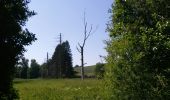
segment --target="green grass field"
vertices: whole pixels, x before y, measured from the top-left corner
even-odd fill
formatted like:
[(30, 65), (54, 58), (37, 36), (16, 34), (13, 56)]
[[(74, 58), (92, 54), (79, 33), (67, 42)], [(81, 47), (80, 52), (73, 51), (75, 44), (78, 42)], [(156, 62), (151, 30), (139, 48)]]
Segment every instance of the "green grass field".
[[(95, 76), (94, 72), (95, 68), (95, 65), (91, 65), (93, 66), (86, 66), (84, 67), (84, 71), (86, 76)], [(77, 67), (73, 69), (77, 72), (78, 77), (79, 76), (81, 76), (81, 67)]]
[(105, 100), (104, 91), (101, 87), (102, 83), (102, 81), (101, 80), (91, 79), (86, 79), (82, 81), (83, 80), (77, 79), (43, 79), (27, 80), (23, 80), (18, 79), (14, 80), (14, 87), (19, 91), (20, 99), (23, 100)]

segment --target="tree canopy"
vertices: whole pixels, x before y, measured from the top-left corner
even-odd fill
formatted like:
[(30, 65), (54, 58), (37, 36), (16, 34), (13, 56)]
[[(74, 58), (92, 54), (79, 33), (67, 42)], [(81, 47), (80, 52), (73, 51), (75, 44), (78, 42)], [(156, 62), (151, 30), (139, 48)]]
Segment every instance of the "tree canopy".
[(30, 78), (36, 78), (40, 77), (40, 65), (35, 61), (37, 60), (33, 59), (32, 58), (30, 68), (29, 72)]
[(24, 58), (23, 56), (21, 63), (20, 64), (21, 71), (20, 75), (20, 79), (21, 78), (27, 79), (28, 77), (28, 71), (29, 67), (28, 69), (29, 65), (28, 64), (29, 60)]
[(66, 41), (62, 43), (57, 45), (57, 46), (51, 60), (49, 62), (49, 72), (48, 72), (50, 77), (63, 78), (67, 78), (72, 77), (74, 73), (73, 69), (72, 60), (72, 55), (69, 43), (70, 42)]
[(107, 50), (108, 52), (107, 63), (108, 61), (106, 74), (107, 78), (108, 88), (110, 91), (111, 98), (121, 100), (137, 100), (135, 99), (142, 100), (161, 100), (165, 99), (170, 98), (169, 94), (170, 86), (170, 77), (169, 79), (170, 71), (170, 28), (170, 6), (169, 8), (170, 0), (137, 0), (139, 1), (131, 0), (115, 0), (115, 1), (112, 7), (112, 13), (111, 20), (108, 27), (108, 30), (110, 34), (110, 39), (107, 43)]
[(105, 73), (104, 64), (102, 63), (96, 63), (94, 71), (96, 78), (100, 79), (104, 77), (104, 71)]
[(18, 97), (17, 96), (15, 92), (15, 91), (12, 86), (12, 81), (15, 69), (15, 67), (14, 67), (17, 62), (22, 55), (25, 50), (24, 46), (29, 45), (33, 42), (31, 41), (35, 41), (36, 39), (34, 34), (29, 32), (27, 29), (23, 29), (23, 27), (28, 19), (30, 17), (34, 15), (35, 15), (34, 11), (30, 11), (28, 7), (29, 0), (1, 0), (0, 3), (0, 46), (1, 50), (0, 66), (0, 98), (1, 100), (6, 99), (11, 100)]

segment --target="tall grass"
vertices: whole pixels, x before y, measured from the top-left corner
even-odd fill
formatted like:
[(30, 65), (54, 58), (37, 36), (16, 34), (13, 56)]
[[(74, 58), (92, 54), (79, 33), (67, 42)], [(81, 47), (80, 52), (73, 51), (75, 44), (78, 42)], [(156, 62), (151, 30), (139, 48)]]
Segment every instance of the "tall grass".
[(102, 82), (101, 80), (91, 79), (82, 80), (78, 79), (44, 79), (26, 80), (18, 80), (18, 79), (14, 81), (14, 85), (16, 89), (18, 89), (20, 97), (21, 100), (105, 100), (106, 98), (104, 92), (105, 91), (101, 88), (102, 86)]

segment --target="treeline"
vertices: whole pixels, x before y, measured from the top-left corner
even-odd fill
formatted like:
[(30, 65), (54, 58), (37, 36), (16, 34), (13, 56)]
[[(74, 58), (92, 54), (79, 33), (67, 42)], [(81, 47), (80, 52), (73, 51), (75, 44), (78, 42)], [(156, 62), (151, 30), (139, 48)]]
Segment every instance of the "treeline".
[(15, 77), (17, 78), (21, 78), (25, 79), (30, 78), (63, 78), (69, 78), (74, 77), (74, 73), (75, 73), (73, 68), (72, 59), (72, 55), (69, 43), (68, 40), (57, 45), (53, 55), (51, 59), (47, 59), (47, 62), (46, 62), (41, 65), (37, 63), (35, 59), (33, 59), (32, 58), (31, 63), (29, 67), (29, 60), (23, 57), (22, 58), (18, 63), (16, 66), (16, 72)]
[(24, 57), (23, 57), (19, 63), (17, 64), (16, 69), (15, 77), (17, 78), (21, 78), (25, 79), (30, 78), (36, 78), (41, 77), (41, 69), (40, 71), (41, 67), (38, 63), (37, 63), (35, 59), (32, 59), (31, 62), (30, 67), (28, 63), (29, 63), (29, 60)]

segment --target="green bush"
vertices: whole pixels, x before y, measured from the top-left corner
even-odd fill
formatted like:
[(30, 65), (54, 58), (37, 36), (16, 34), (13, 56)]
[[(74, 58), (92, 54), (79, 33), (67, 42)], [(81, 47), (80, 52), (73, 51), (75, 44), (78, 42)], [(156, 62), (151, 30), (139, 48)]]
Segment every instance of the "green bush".
[(116, 100), (169, 100), (170, 98), (170, 65), (170, 34), (169, 36), (170, 30), (170, 6), (169, 8), (170, 0), (115, 0), (112, 9), (112, 14), (110, 23), (108, 26), (108, 30), (110, 34), (110, 41), (107, 41), (107, 51), (108, 53), (106, 71), (106, 85), (105, 85), (109, 92), (108, 93), (111, 99)]
[(100, 63), (97, 63), (95, 67), (95, 71), (94, 69), (95, 73), (94, 71), (96, 77), (99, 79), (103, 78), (104, 77), (104, 73), (105, 69), (104, 68), (104, 64)]

